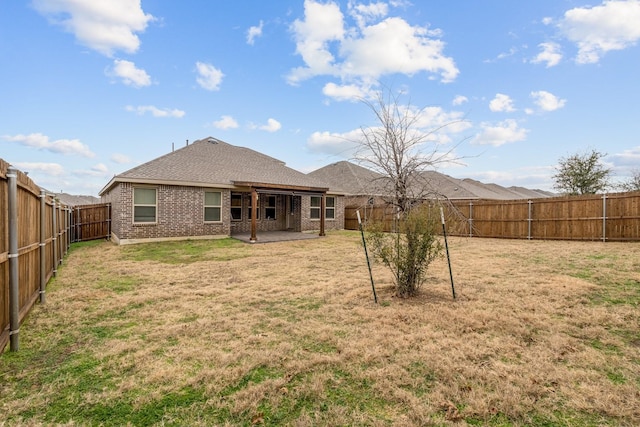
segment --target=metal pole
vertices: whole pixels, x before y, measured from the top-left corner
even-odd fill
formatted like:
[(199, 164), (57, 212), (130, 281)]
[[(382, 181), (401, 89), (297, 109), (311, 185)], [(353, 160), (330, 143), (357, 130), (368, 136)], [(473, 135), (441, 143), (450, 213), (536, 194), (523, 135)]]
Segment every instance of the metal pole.
[(602, 234), (602, 241), (606, 243), (606, 225), (607, 211), (606, 206), (607, 196), (605, 193), (602, 198), (603, 200), (603, 213)]
[(52, 229), (53, 261), (53, 276), (56, 277), (57, 275), (58, 258), (57, 243), (57, 220), (56, 201), (53, 197), (52, 214)]
[(531, 240), (532, 218), (532, 201), (530, 200), (528, 200), (528, 239)]
[(6, 175), (8, 179), (8, 223), (9, 227), (8, 231), (9, 245), (8, 257), (9, 263), (9, 301), (10, 329), (9, 333), (10, 339), (10, 347), (11, 351), (19, 351), (19, 331), (20, 327), (19, 318), (19, 281), (18, 226), (17, 193), (17, 171), (14, 167), (9, 167)]
[(449, 252), (447, 237), (446, 230), (444, 214), (442, 205), (441, 207), (440, 205), (440, 210), (442, 226), (445, 243), (446, 252), (448, 264), (452, 291), (453, 299), (456, 299), (456, 296), (452, 271)]
[(377, 305), (377, 296), (374, 284), (371, 267), (369, 259), (368, 252), (365, 239), (359, 210), (356, 211), (359, 225), (360, 233), (361, 231), (362, 240), (365, 252), (365, 255), (367, 260), (367, 264), (369, 272), (372, 288), (374, 299), (374, 301)]
[(473, 231), (472, 233), (473, 223), (473, 202), (469, 202), (469, 217), (468, 221), (469, 225), (469, 237), (473, 237)]
[(40, 267), (40, 295), (39, 293), (40, 303), (45, 303), (46, 301), (45, 291), (46, 287), (46, 199), (46, 194), (44, 190), (42, 190), (39, 196), (40, 200), (40, 240), (39, 245)]

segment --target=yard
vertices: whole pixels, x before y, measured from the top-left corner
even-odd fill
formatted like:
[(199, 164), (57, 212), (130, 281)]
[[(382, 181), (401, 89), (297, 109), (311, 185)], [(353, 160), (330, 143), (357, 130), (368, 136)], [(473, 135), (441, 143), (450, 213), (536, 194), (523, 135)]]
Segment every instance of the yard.
[(36, 306), (20, 329), (21, 350), (0, 355), (0, 425), (82, 425), (357, 425), (384, 426), (427, 425), (552, 426), (640, 425), (640, 244), (451, 238), (449, 243), (458, 299), (453, 301), (445, 257), (436, 261), (429, 270), (430, 279), (416, 299), (393, 298), (389, 272), (379, 265), (373, 265), (379, 304), (374, 304), (360, 236), (357, 232), (331, 232), (325, 238), (294, 242), (248, 245), (230, 239), (121, 246), (101, 241), (75, 245), (47, 290), (47, 304)]

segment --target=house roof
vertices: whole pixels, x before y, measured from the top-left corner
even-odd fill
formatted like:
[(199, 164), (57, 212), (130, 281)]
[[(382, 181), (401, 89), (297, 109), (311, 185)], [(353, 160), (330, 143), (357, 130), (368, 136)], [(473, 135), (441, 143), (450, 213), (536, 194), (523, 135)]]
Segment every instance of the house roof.
[(329, 186), (324, 182), (288, 167), (281, 161), (248, 148), (235, 146), (215, 138), (207, 137), (117, 175), (100, 191), (101, 195), (106, 192), (114, 185), (119, 182), (152, 183), (156, 184), (218, 186), (231, 188), (239, 186), (245, 186), (326, 192)]
[[(423, 171), (414, 185), (417, 190), (413, 192), (436, 197), (445, 197), (452, 200), (459, 200), (496, 199), (505, 200), (549, 197), (555, 194), (538, 190), (532, 190), (521, 187), (514, 187), (506, 188), (496, 184), (486, 184), (470, 179), (459, 179), (434, 171)], [(385, 177), (373, 171), (346, 161), (341, 161), (324, 167), (310, 173), (309, 176), (317, 177), (328, 183), (331, 188), (339, 188), (349, 195), (382, 195), (389, 194), (385, 185), (388, 181)]]
[(381, 195), (386, 193), (385, 188), (385, 179), (382, 175), (361, 166), (345, 161), (341, 161), (326, 166), (309, 173), (307, 175), (327, 183), (332, 188), (351, 195)]

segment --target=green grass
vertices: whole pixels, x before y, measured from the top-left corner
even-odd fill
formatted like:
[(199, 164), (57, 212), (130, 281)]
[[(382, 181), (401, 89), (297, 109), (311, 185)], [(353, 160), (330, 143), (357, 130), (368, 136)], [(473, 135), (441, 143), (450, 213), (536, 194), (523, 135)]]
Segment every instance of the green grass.
[(235, 239), (227, 238), (223, 239), (201, 240), (174, 241), (151, 243), (145, 243), (123, 247), (122, 254), (125, 259), (136, 261), (154, 261), (169, 264), (185, 264), (204, 261), (226, 261), (243, 258), (249, 256), (248, 245), (245, 244)]

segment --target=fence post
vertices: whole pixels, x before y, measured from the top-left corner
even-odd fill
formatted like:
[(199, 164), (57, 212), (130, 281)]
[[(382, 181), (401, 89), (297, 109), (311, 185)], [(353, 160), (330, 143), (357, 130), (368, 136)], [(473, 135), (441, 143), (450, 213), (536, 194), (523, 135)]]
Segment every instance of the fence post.
[(19, 320), (19, 264), (18, 233), (17, 190), (17, 170), (11, 166), (7, 169), (8, 187), (8, 231), (9, 249), (8, 253), (9, 267), (9, 301), (10, 329), (9, 334), (11, 351), (19, 351), (19, 331), (20, 327)]
[(53, 262), (53, 277), (57, 276), (58, 257), (57, 244), (57, 220), (56, 201), (55, 196), (52, 201), (53, 202), (52, 209), (52, 230)]
[(39, 292), (40, 303), (46, 303), (46, 298), (45, 294), (46, 288), (46, 193), (42, 189), (39, 196), (40, 200), (40, 240), (39, 245), (40, 267), (40, 294)]
[(607, 197), (606, 193), (602, 196), (603, 202), (603, 213), (602, 234), (602, 241), (606, 243), (606, 224), (607, 212), (606, 205)]
[(473, 237), (473, 231), (472, 233), (473, 225), (473, 202), (470, 201), (469, 204), (469, 217), (468, 221), (469, 225), (469, 237)]
[(531, 240), (532, 219), (532, 200), (528, 200), (528, 240)]

